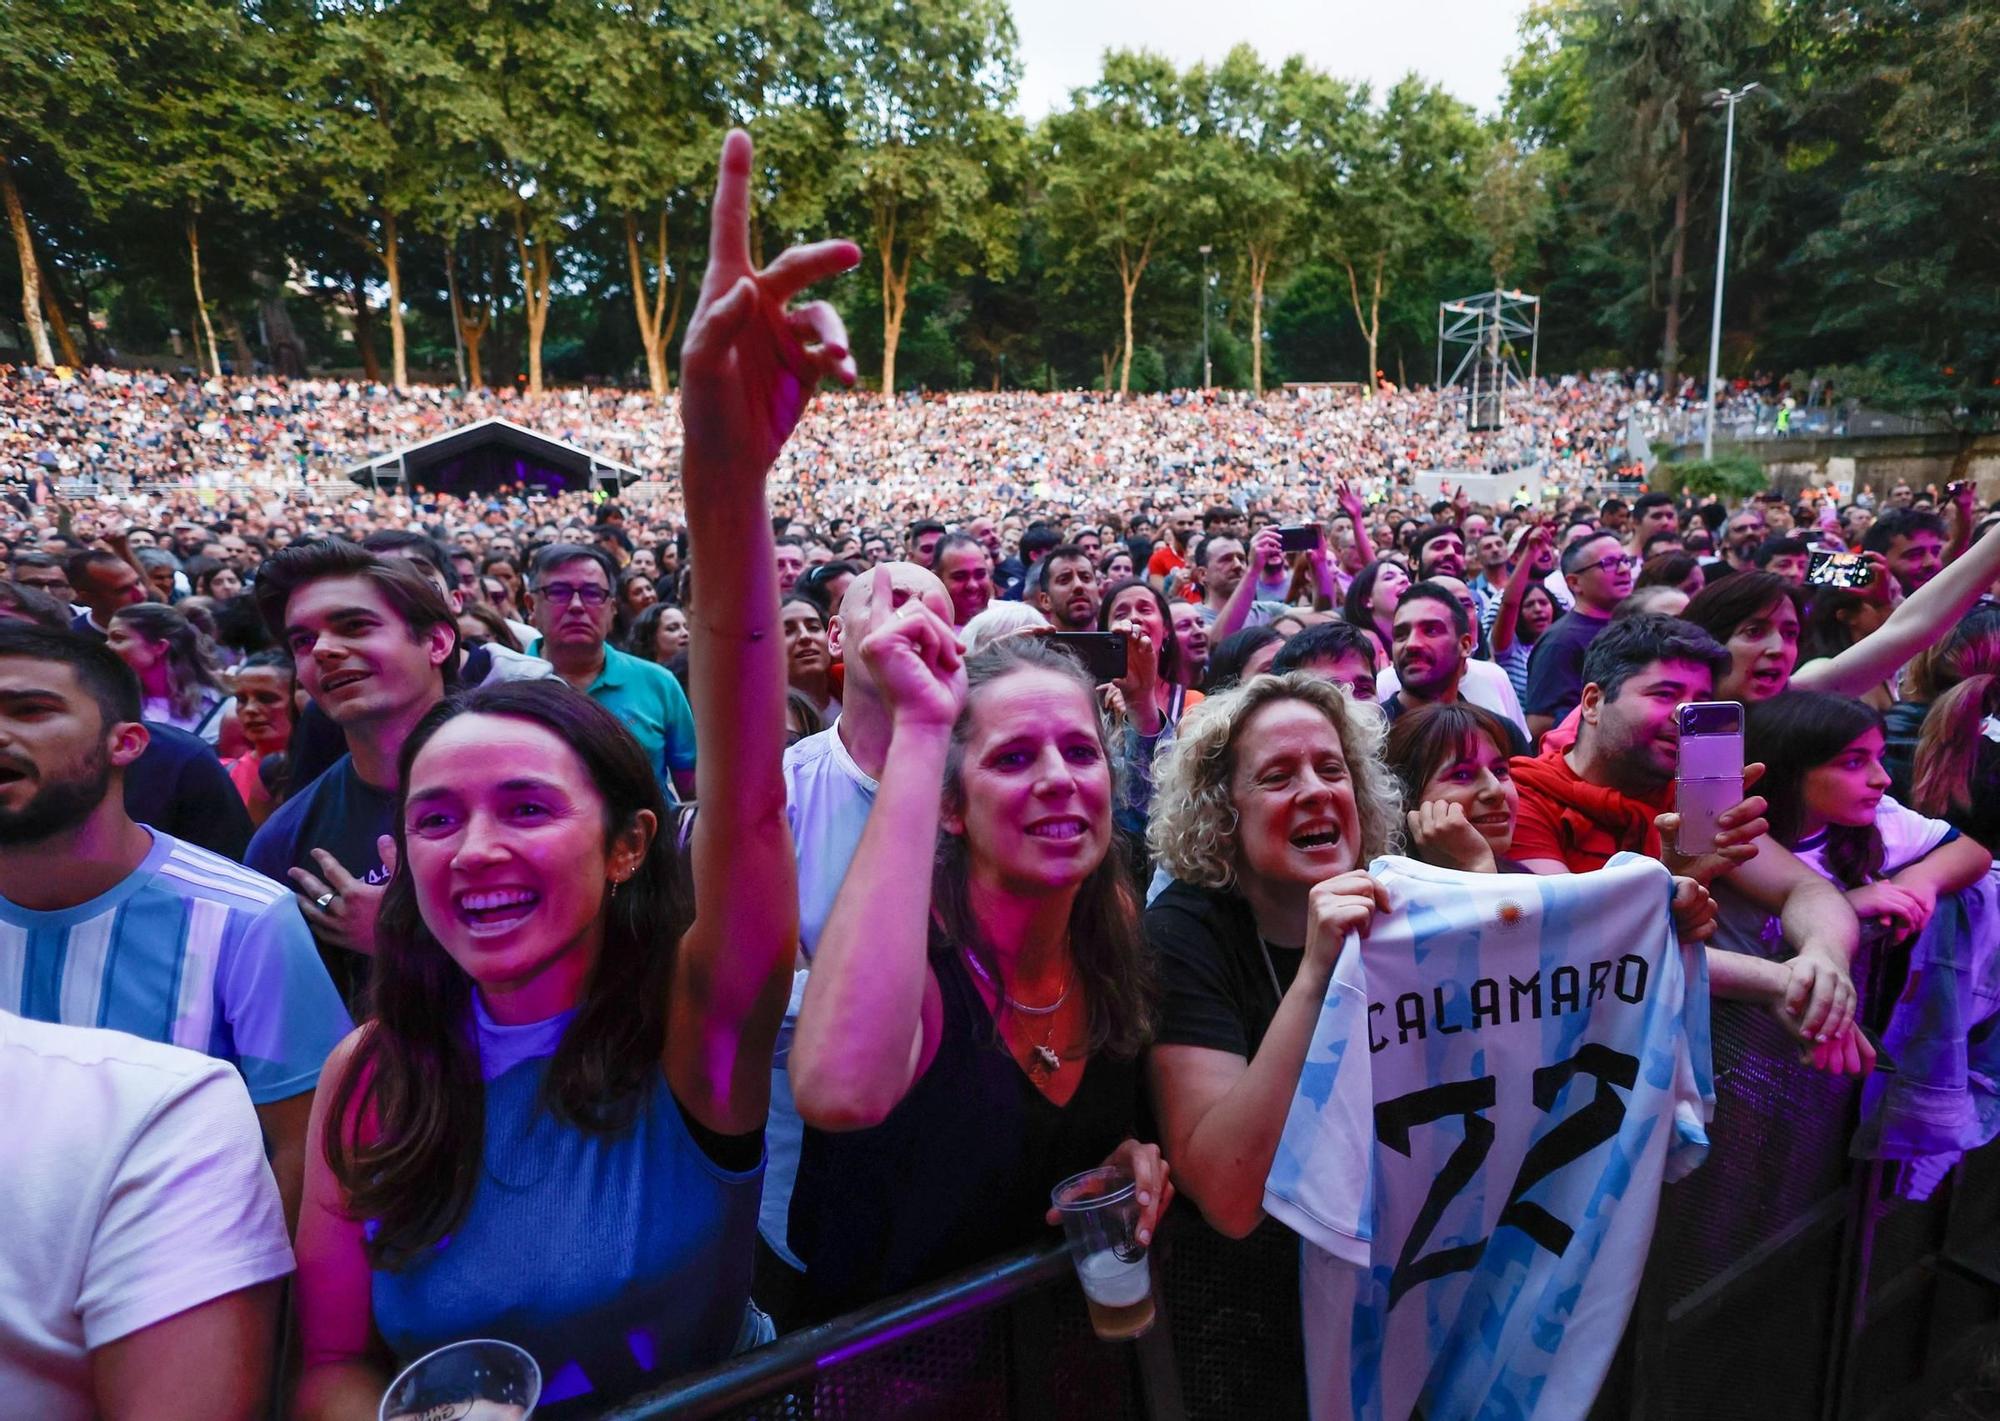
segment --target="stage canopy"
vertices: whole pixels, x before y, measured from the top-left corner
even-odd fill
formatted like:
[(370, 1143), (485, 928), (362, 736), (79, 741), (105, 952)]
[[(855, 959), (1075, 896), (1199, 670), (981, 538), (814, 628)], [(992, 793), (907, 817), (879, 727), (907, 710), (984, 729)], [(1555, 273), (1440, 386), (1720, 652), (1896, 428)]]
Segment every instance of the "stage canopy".
[(353, 466), (345, 472), (357, 484), (377, 489), (416, 488), (462, 496), (491, 493), (510, 486), (552, 494), (602, 489), (612, 493), (644, 477), (637, 469), (499, 418), (489, 418)]

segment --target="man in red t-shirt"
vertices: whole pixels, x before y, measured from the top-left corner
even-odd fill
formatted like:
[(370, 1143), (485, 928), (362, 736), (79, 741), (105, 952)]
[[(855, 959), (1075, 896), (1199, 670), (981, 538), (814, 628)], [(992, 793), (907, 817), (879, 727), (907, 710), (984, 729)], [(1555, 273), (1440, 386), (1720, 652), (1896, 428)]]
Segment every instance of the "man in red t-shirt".
[(1172, 512), (1166, 531), (1166, 536), (1155, 549), (1146, 565), (1145, 576), (1164, 593), (1172, 575), (1186, 566), (1188, 551), (1199, 529), (1199, 513), (1193, 507), (1179, 507)]
[[(1764, 1002), (1810, 1040), (1846, 1046), (1855, 997), (1847, 965), (1859, 942), (1859, 923), (1841, 891), (1767, 836), (1764, 799), (1752, 796), (1720, 817), (1716, 852), (1687, 863), (1663, 852), (1663, 836), (1678, 828), (1671, 808), (1678, 755), (1678, 707), (1712, 697), (1714, 681), (1730, 666), (1730, 654), (1701, 628), (1679, 619), (1643, 614), (1616, 620), (1594, 639), (1586, 655), (1580, 718), (1575, 744), (1510, 762), (1520, 807), (1510, 855), (1536, 873), (1590, 872), (1624, 850), (1665, 858), (1677, 871), (1707, 884), (1727, 874), (1723, 887), (1777, 918), (1793, 958), (1779, 962), (1713, 947), (1707, 951), (1711, 990), (1719, 996)], [(1857, 1044), (1845, 1058), (1850, 1067), (1867, 1053)], [(1747, 784), (1763, 771), (1755, 765), (1746, 771)]]

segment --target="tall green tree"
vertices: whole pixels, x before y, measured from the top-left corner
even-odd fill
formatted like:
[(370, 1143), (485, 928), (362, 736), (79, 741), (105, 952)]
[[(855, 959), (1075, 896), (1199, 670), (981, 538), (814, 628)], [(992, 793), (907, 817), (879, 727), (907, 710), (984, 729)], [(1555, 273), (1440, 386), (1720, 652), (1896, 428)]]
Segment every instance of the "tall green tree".
[(1199, 126), (1180, 76), (1168, 60), (1146, 52), (1112, 51), (1105, 56), (1102, 75), (1094, 85), (1073, 95), (1071, 107), (1046, 118), (1040, 132), (1046, 220), (1068, 266), (1108, 259), (1117, 274), (1121, 295), (1121, 339), (1117, 357), (1119, 394), (1129, 393), (1134, 346), (1133, 317), (1137, 287), (1163, 244), (1188, 239), (1188, 218), (1199, 189), (1194, 140)]
[(1261, 396), (1264, 385), (1265, 306), (1271, 282), (1300, 251), (1307, 212), (1307, 196), (1318, 175), (1340, 161), (1341, 129), (1323, 120), (1350, 107), (1347, 87), (1310, 68), (1298, 55), (1287, 59), (1278, 71), (1268, 69), (1249, 45), (1238, 45), (1213, 72), (1199, 66), (1186, 80), (1192, 102), (1198, 107), (1202, 129), (1199, 222), (1228, 235), (1229, 243), (1241, 257), (1248, 291), (1252, 390)]
[(943, 264), (963, 275), (975, 270), (1002, 276), (1013, 257), (1017, 213), (991, 200), (1024, 158), (1021, 125), (1007, 112), (1019, 78), (1013, 24), (1002, 0), (843, 0), (830, 31), (846, 72), (844, 184), (867, 221), (867, 247), (879, 265), (883, 320), (882, 391), (892, 396), (913, 267), (922, 262)]

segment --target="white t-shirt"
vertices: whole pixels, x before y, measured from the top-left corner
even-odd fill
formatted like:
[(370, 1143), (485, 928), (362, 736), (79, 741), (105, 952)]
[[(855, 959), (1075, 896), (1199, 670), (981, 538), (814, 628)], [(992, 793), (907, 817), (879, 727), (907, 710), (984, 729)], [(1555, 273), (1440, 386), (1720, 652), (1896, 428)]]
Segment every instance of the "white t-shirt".
[[(1882, 839), (1885, 854), (1877, 877), (1887, 878), (1926, 856), (1941, 844), (1958, 837), (1958, 831), (1945, 821), (1928, 817), (1902, 805), (1891, 796), (1885, 795), (1877, 807), (1875, 826)], [(1793, 853), (1823, 877), (1833, 879), (1825, 861), (1827, 834), (1822, 832), (1801, 841)]]
[[(805, 737), (786, 750), (783, 761), (788, 819), (796, 854), (800, 915), (800, 951), (809, 962), (858, 844), (878, 789), (878, 782), (863, 771), (848, 752), (836, 728)], [(759, 1216), (760, 1232), (769, 1246), (789, 1265), (804, 1269), (787, 1244), (789, 1208), (802, 1148), (803, 1126), (792, 1097), (788, 1069), (789, 1048), (810, 971), (802, 966), (794, 972), (793, 988), (775, 1051), (771, 1101), (766, 1126), (766, 1171)], [(925, 854), (917, 871), (928, 873), (929, 854)]]
[(41, 1421), (87, 1421), (94, 1416), (88, 1360), (90, 1351), (218, 1297), (290, 1274), (294, 1267), (275, 1181), (266, 1162), (259, 1125), (240, 1077), (221, 1061), (119, 1032), (34, 1022), (0, 1010), (0, 1101), (5, 1101), (6, 1161), (0, 1173), (0, 1412)]
[[(1519, 698), (1507, 673), (1495, 662), (1468, 658), (1458, 692), (1464, 700), (1500, 716), (1525, 731), (1527, 722)], [(1377, 675), (1378, 702), (1386, 703), (1400, 688), (1400, 681), (1393, 667), (1384, 667)]]

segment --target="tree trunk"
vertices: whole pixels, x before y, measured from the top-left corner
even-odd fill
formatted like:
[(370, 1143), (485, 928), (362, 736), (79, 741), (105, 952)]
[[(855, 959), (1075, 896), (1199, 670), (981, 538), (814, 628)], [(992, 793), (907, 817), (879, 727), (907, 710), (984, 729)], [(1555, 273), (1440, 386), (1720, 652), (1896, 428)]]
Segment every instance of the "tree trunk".
[(1262, 350), (1263, 346), (1262, 315), (1266, 283), (1272, 254), (1267, 250), (1261, 250), (1253, 244), (1249, 249), (1252, 307), (1253, 396), (1260, 398), (1263, 392)]
[(1680, 353), (1681, 308), (1684, 294), (1690, 182), (1688, 163), (1689, 130), (1683, 125), (1680, 138), (1680, 178), (1675, 197), (1673, 230), (1662, 349), (1662, 383), (1664, 397), (1672, 399), (1677, 388)]
[(281, 288), (270, 286), (260, 279), (259, 284), (265, 290), (259, 302), (271, 370), (276, 374), (286, 378), (302, 378), (306, 373), (304, 347), (285, 305)]
[(198, 319), (201, 329), (201, 339), (205, 344), (211, 372), (219, 378), (222, 374), (214, 329), (205, 300), (202, 283), (198, 231), (198, 212), (187, 219), (186, 232), (190, 252), (192, 281)]
[(42, 294), (45, 311), (64, 364), (76, 368), (81, 368), (85, 363), (73, 339), (55, 289), (52, 271), (43, 282)]
[(893, 400), (896, 355), (900, 342), (900, 333), (907, 310), (907, 294), (912, 253), (906, 245), (900, 268), (892, 268), (885, 250), (884, 257), (884, 349), (883, 382), (885, 400)]
[(350, 273), (350, 296), (352, 308), (355, 343), (362, 363), (364, 379), (371, 383), (379, 383), (382, 375), (381, 364), (372, 342), (373, 318), (367, 299), (365, 287), (366, 280), (364, 272), (357, 270)]
[[(631, 276), (635, 314), (647, 363), (649, 387), (654, 397), (664, 403), (671, 389), (666, 351), (680, 315), (685, 283), (672, 277), (669, 270), (667, 214), (663, 206), (659, 216), (657, 235), (658, 285), (649, 291), (638, 235), (636, 214), (625, 214), (626, 247)], [(670, 286), (673, 298), (670, 312), (666, 304)]]
[(401, 291), (398, 226), (396, 214), (385, 210), (382, 215), (382, 232), (381, 253), (388, 282), (393, 384), (399, 391), (408, 387), (407, 347)]
[(1360, 331), (1368, 347), (1367, 376), (1364, 385), (1365, 397), (1372, 400), (1377, 394), (1376, 365), (1379, 335), (1379, 314), (1386, 263), (1386, 252), (1377, 254), (1370, 296), (1365, 312), (1355, 267), (1352, 259), (1342, 258), (1342, 264), (1349, 278), (1351, 303)]
[(1119, 392), (1121, 399), (1128, 398), (1130, 373), (1134, 350), (1133, 314), (1136, 288), (1149, 261), (1152, 239), (1150, 234), (1134, 260), (1121, 245), (1118, 254), (1119, 272), (1122, 290), (1122, 348)]
[(38, 263), (34, 254), (31, 234), (17, 188), (12, 178), (8, 159), (0, 154), (0, 199), (4, 200), (9, 226), (14, 238), (21, 277), (23, 324), (29, 339), (36, 365), (51, 368), (57, 363), (42, 316), (41, 286)]
[(492, 304), (490, 297), (479, 302), (477, 320), (469, 319), (466, 313), (466, 303), (456, 283), (454, 247), (449, 241), (446, 247), (448, 287), (452, 318), (462, 346), (464, 367), (461, 371), (461, 381), (467, 390), (481, 387), (484, 382), (479, 349), (492, 321)]
[(547, 242), (539, 239), (530, 242), (523, 212), (516, 206), (514, 216), (517, 245), (520, 253), (528, 343), (528, 393), (535, 395), (543, 393), (542, 346), (549, 308), (552, 279), (550, 254)]
[(84, 362), (93, 365), (107, 364), (101, 339), (90, 317), (92, 292), (87, 284), (81, 287), (79, 296), (72, 297), (59, 268), (51, 268), (43, 276), (58, 312), (67, 306), (78, 314), (81, 324)]
[(254, 372), (255, 356), (240, 322), (234, 317), (226, 314), (224, 320), (224, 334), (232, 345), (239, 376), (248, 376)]

